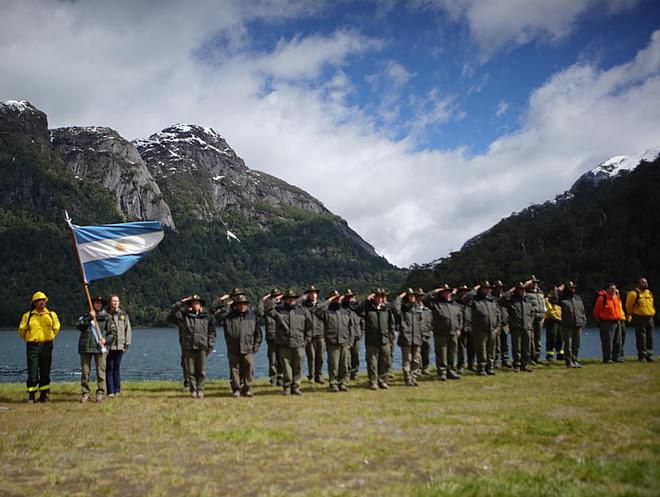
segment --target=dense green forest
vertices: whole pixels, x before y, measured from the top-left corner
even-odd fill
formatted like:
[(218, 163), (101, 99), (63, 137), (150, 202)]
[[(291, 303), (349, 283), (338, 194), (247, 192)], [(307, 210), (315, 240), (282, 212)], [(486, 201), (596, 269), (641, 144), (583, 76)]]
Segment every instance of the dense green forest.
[[(391, 265), (383, 258), (368, 254), (343, 233), (343, 221), (331, 214), (315, 214), (288, 208), (266, 233), (237, 213), (232, 214), (231, 225), (240, 227), (237, 232), (242, 242), (227, 240), (226, 227), (223, 223), (204, 222), (185, 215), (186, 210), (175, 207), (177, 232), (166, 231), (164, 241), (143, 261), (125, 275), (92, 283), (92, 292), (106, 295), (110, 292), (118, 292), (135, 322), (145, 324), (162, 324), (167, 308), (178, 298), (196, 292), (209, 299), (238, 285), (254, 297), (263, 295), (272, 285), (302, 287), (314, 283), (324, 292), (336, 288), (351, 287), (362, 293), (373, 286), (400, 287), (405, 277), (405, 272)], [(52, 150), (46, 136), (39, 136), (16, 127), (0, 129), (0, 249), (4, 262), (0, 267), (0, 327), (16, 326), (34, 291), (43, 289), (50, 297), (49, 306), (58, 312), (66, 324), (71, 324), (85, 308), (79, 272), (64, 219), (64, 209), (68, 210), (77, 225), (121, 222), (122, 216), (117, 210), (111, 193), (85, 179), (77, 178)]]
[(651, 286), (657, 285), (660, 275), (660, 158), (652, 163), (643, 162), (632, 171), (624, 171), (615, 177), (597, 182), (578, 182), (569, 194), (556, 201), (530, 207), (501, 221), (465, 248), (429, 265), (412, 267), (407, 279), (407, 285), (429, 288), (447, 282), (454, 284), (474, 284), (483, 278), (500, 279), (507, 284), (526, 279), (532, 274), (540, 278), (545, 287), (570, 279), (577, 283), (579, 291), (590, 306), (595, 292), (611, 280), (627, 290), (641, 274), (648, 278)]

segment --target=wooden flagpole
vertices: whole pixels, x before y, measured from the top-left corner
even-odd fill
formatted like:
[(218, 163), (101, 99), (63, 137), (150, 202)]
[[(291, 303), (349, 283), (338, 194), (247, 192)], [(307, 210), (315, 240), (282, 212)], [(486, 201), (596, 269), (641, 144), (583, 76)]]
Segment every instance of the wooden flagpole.
[[(91, 311), (93, 310), (93, 306), (89, 289), (89, 286), (87, 281), (85, 275), (78, 248), (74, 230), (73, 231), (72, 221), (66, 210), (65, 213), (65, 219), (71, 235), (74, 252), (78, 263), (82, 281), (89, 309)], [(103, 351), (105, 351), (105, 346), (100, 343), (100, 339), (104, 339), (102, 334), (95, 316), (93, 320), (98, 336), (98, 342), (101, 346)]]

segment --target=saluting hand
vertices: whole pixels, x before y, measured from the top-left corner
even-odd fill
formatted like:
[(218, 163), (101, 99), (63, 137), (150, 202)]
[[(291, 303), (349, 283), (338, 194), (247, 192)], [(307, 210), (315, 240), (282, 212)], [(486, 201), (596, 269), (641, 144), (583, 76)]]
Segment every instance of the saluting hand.
[(96, 317), (96, 311), (93, 309), (92, 308), (89, 312), (90, 317), (93, 319), (97, 318)]

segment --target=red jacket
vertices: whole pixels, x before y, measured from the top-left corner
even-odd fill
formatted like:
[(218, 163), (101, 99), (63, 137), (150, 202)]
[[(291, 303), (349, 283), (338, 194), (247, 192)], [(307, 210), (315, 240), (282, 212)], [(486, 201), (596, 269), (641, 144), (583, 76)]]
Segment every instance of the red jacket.
[(593, 311), (593, 316), (596, 321), (604, 320), (609, 321), (617, 321), (623, 319), (621, 301), (619, 296), (617, 295), (610, 296), (606, 291), (601, 290), (596, 300)]

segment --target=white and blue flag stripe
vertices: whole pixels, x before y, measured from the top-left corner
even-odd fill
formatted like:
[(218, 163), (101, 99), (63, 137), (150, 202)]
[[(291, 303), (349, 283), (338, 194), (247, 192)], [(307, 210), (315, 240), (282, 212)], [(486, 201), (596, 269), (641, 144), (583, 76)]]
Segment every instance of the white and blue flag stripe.
[(138, 262), (162, 240), (164, 235), (161, 223), (157, 221), (138, 222), (92, 226), (72, 226), (86, 282), (124, 274), (129, 269)]

